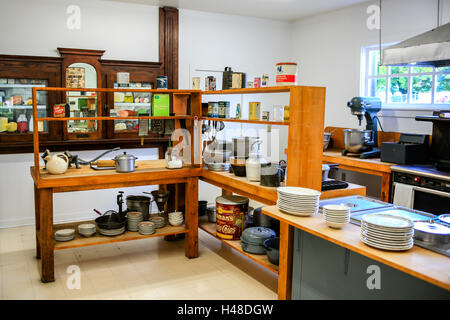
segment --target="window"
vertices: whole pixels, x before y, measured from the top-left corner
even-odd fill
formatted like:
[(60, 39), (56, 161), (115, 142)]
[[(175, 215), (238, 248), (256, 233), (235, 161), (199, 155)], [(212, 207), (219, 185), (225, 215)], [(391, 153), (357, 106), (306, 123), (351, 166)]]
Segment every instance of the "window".
[(379, 47), (373, 47), (364, 48), (362, 52), (362, 60), (364, 65), (362, 69), (362, 86), (361, 91), (364, 96), (380, 98), (384, 107), (393, 108), (422, 108), (439, 109), (450, 105), (450, 67), (444, 67), (440, 68), (417, 66), (406, 67), (402, 66), (379, 66), (380, 56)]

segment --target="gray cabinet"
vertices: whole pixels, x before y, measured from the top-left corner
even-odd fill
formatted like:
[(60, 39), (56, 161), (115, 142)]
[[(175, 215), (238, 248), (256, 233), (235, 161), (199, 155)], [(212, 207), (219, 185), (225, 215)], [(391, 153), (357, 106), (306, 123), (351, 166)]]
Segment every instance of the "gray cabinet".
[(416, 299), (450, 299), (450, 292), (371, 259), (300, 230), (296, 228), (294, 240), (293, 269), (292, 299)]

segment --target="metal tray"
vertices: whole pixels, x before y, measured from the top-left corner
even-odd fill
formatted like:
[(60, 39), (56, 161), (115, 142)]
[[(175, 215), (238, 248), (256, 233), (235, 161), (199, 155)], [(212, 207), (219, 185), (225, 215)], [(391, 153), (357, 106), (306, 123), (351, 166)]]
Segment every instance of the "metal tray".
[(361, 196), (351, 196), (329, 199), (320, 201), (319, 206), (319, 211), (322, 212), (322, 206), (330, 204), (342, 205), (346, 205), (350, 207), (351, 215), (352, 216), (359, 213), (359, 212), (376, 209), (392, 207), (393, 204), (388, 203), (375, 199), (367, 197)]
[(392, 205), (394, 206), (389, 207), (367, 210), (351, 216), (350, 221), (351, 222), (357, 225), (360, 225), (361, 217), (367, 214), (378, 213), (384, 213), (408, 218), (414, 221), (414, 222), (419, 221), (428, 221), (435, 218), (433, 214), (425, 212), (404, 207), (398, 206)]

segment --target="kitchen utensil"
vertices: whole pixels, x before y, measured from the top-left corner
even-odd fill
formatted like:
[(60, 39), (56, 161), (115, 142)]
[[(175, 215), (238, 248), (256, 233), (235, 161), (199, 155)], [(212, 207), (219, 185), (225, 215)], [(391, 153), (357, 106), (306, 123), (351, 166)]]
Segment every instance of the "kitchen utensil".
[(229, 162), (232, 168), (233, 172), (236, 176), (242, 176), (240, 177), (246, 176), (246, 161), (245, 157), (233, 156), (229, 158)]
[(279, 164), (272, 164), (274, 163), (262, 166), (261, 167), (260, 183), (262, 186), (275, 187), (279, 187), (281, 182), (284, 180), (283, 177), (284, 170), (281, 168)]
[[(153, 197), (154, 202), (155, 201), (158, 208), (158, 215), (160, 216), (164, 216), (164, 209), (165, 205), (168, 200), (169, 195), (169, 191), (165, 190), (155, 190), (150, 193)], [(143, 192), (146, 193), (148, 192)]]
[(207, 166), (208, 166), (208, 170), (215, 171), (229, 171), (230, 167), (230, 164), (228, 163), (208, 163)]
[(208, 207), (207, 211), (208, 221), (209, 222), (211, 222), (215, 223), (216, 221), (216, 208), (214, 207)]
[(117, 155), (114, 159), (115, 163), (116, 171), (122, 173), (133, 172), (135, 168), (135, 160), (138, 158), (133, 155), (129, 154), (128, 155), (125, 151), (122, 155)]
[(323, 215), (324, 219), (329, 227), (338, 229), (341, 228), (347, 224), (350, 220), (350, 208), (346, 206), (340, 205), (325, 205), (322, 210)]
[(143, 221), (143, 216), (142, 212), (136, 211), (129, 211), (127, 214), (127, 229), (130, 231), (138, 231), (139, 228), (138, 227), (139, 223)]
[(157, 216), (153, 216), (155, 217), (151, 217), (150, 220), (152, 222), (155, 224), (155, 228), (161, 228), (165, 226), (166, 224), (165, 218), (163, 217)]
[(65, 173), (68, 167), (69, 161), (68, 157), (64, 154), (63, 153), (59, 153), (54, 155), (49, 155), (45, 157), (46, 163), (45, 167), (47, 171), (51, 174), (61, 174)]
[(183, 212), (176, 211), (176, 212), (169, 213), (169, 223), (173, 226), (178, 226), (182, 224), (183, 224), (184, 220), (183, 216)]
[(278, 196), (277, 207), (283, 212), (295, 215), (302, 216), (309, 216), (317, 213), (319, 206), (319, 200), (321, 192), (311, 189), (304, 188), (298, 187), (277, 187)]
[(95, 219), (95, 221), (98, 227), (102, 229), (107, 230), (119, 229), (126, 226), (125, 225), (127, 220), (123, 217), (120, 216), (119, 213), (113, 210), (109, 210), (107, 211), (102, 215), (99, 211), (94, 209), (95, 212), (101, 216)]
[(54, 237), (56, 241), (69, 241), (74, 239), (75, 235), (75, 230), (73, 229), (60, 229), (62, 230), (58, 230), (54, 233)]
[(252, 144), (257, 140), (260, 139), (257, 137), (236, 137), (232, 139), (233, 144), (234, 156), (248, 158), (250, 153)]
[(266, 252), (264, 246), (264, 242), (266, 239), (275, 237), (276, 235), (274, 231), (268, 228), (260, 227), (252, 227), (244, 230), (241, 237), (241, 245), (243, 250), (250, 253), (257, 254), (265, 254)]
[(450, 237), (450, 227), (434, 222), (432, 219), (430, 222), (414, 222), (414, 238), (421, 241), (432, 244), (448, 244)]
[(269, 228), (275, 231), (277, 235), (279, 235), (280, 229), (280, 221), (262, 213), (262, 208), (264, 207), (260, 207), (253, 210), (253, 222), (255, 226), (264, 227)]
[[(86, 165), (93, 163), (94, 163), (99, 159), (105, 155), (111, 152), (117, 151), (120, 150), (120, 147), (116, 147), (116, 148), (111, 149), (104, 152), (98, 156), (93, 159), (89, 161), (84, 160), (79, 158), (78, 159), (79, 164)], [(104, 161), (106, 160), (102, 160), (100, 161)], [(99, 167), (98, 163), (97, 164)], [(113, 165), (114, 167), (114, 164)]]
[(279, 248), (280, 238), (278, 237), (273, 237), (275, 238), (270, 238), (265, 240), (264, 242), (264, 246), (266, 250), (267, 256), (270, 262), (275, 265), (279, 265)]
[(345, 129), (344, 132), (344, 142), (346, 151), (352, 153), (361, 153), (368, 150), (369, 146), (366, 144), (371, 141), (372, 131), (368, 130), (350, 129)]
[(127, 212), (128, 211), (137, 211), (142, 213), (143, 215), (143, 221), (148, 220), (151, 209), (151, 201), (150, 197), (144, 196), (135, 195), (131, 195), (126, 197)]
[(329, 143), (331, 139), (332, 134), (328, 132), (324, 132), (324, 138), (323, 147), (323, 151), (326, 151), (329, 145)]
[(204, 200), (199, 200), (198, 203), (198, 215), (200, 216), (204, 216), (207, 212), (207, 206), (208, 202)]
[(262, 142), (262, 140), (257, 140), (252, 144), (251, 148), (253, 151), (249, 154), (249, 158), (246, 161), (246, 176), (249, 181), (260, 181), (261, 171), (261, 167), (269, 165), (271, 164), (264, 158), (259, 149)]
[(441, 214), (443, 215), (439, 215), (438, 218), (439, 220), (447, 225), (449, 225), (450, 223), (450, 214)]
[(89, 237), (95, 234), (96, 232), (96, 225), (91, 223), (84, 223), (86, 224), (81, 224), (77, 226), (78, 232), (79, 234), (85, 237)]
[(144, 221), (139, 223), (138, 228), (139, 233), (143, 235), (150, 235), (155, 233), (156, 231), (155, 225), (153, 222), (149, 221)]

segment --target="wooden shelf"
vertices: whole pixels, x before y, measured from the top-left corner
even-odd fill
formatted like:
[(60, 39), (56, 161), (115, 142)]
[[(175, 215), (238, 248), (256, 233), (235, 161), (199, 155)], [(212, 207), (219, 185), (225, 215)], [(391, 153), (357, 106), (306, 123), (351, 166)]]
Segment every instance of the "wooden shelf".
[[(203, 175), (199, 178), (204, 181), (217, 186), (221, 188), (247, 197), (262, 203), (270, 205), (275, 205), (278, 198), (276, 187), (269, 187), (261, 186), (259, 182), (254, 182), (248, 181), (246, 177), (238, 177), (231, 173), (227, 172), (221, 172), (211, 171), (205, 168), (201, 170)], [(341, 189), (325, 191), (321, 192), (321, 199), (324, 199), (354, 195), (359, 195), (366, 196), (366, 187), (349, 183), (349, 186), (345, 189)]]
[[(162, 236), (179, 234), (188, 232), (184, 225), (175, 227), (168, 225), (162, 228), (156, 229), (155, 233), (151, 235), (142, 235), (137, 232), (127, 231), (121, 235), (113, 236), (105, 236), (100, 234), (97, 228), (97, 233), (90, 237), (85, 237), (78, 234), (77, 226), (84, 223), (91, 223), (95, 224), (94, 220), (90, 221), (86, 221), (60, 224), (54, 225), (54, 231), (70, 228), (75, 230), (75, 238), (70, 241), (62, 242), (54, 240), (54, 250), (68, 249), (73, 248), (89, 246), (108, 243), (128, 241)], [(39, 235), (37, 239), (41, 239)]]
[(242, 250), (240, 240), (229, 240), (223, 239), (217, 236), (216, 235), (216, 223), (212, 223), (208, 221), (206, 217), (200, 217), (199, 222), (199, 228), (230, 247), (248, 257), (259, 264), (273, 272), (278, 274), (278, 266), (271, 263), (268, 259), (267, 255), (259, 255), (248, 253)]
[(277, 125), (289, 125), (289, 121), (274, 121), (256, 120), (236, 119), (221, 118), (203, 117), (200, 119), (203, 120), (219, 121), (230, 122), (245, 123), (254, 124), (258, 124)]
[(181, 116), (138, 116), (116, 117), (108, 117), (104, 116), (96, 117), (55, 117), (37, 118), (37, 121), (60, 121), (83, 120), (88, 120), (92, 121), (101, 120), (122, 120), (145, 119), (163, 119), (161, 120), (172, 119), (178, 120), (187, 119), (194, 119), (194, 117), (192, 116), (185, 115)]
[(415, 246), (409, 250), (402, 252), (386, 251), (370, 247), (361, 242), (360, 227), (350, 223), (346, 225), (341, 229), (334, 229), (327, 226), (321, 214), (305, 217), (296, 216), (284, 213), (274, 206), (262, 208), (263, 213), (283, 222), (285, 222), (294, 227), (302, 230), (372, 259), (380, 262), (445, 289), (450, 291), (450, 279), (448, 275), (450, 268), (450, 259), (445, 256), (423, 248)]
[(226, 90), (208, 91), (203, 91), (202, 94), (205, 95), (213, 95), (234, 94), (256, 94), (271, 93), (275, 93), (290, 92), (291, 88), (293, 88), (296, 86), (280, 86), (276, 87), (270, 87), (252, 88), (230, 89)]

